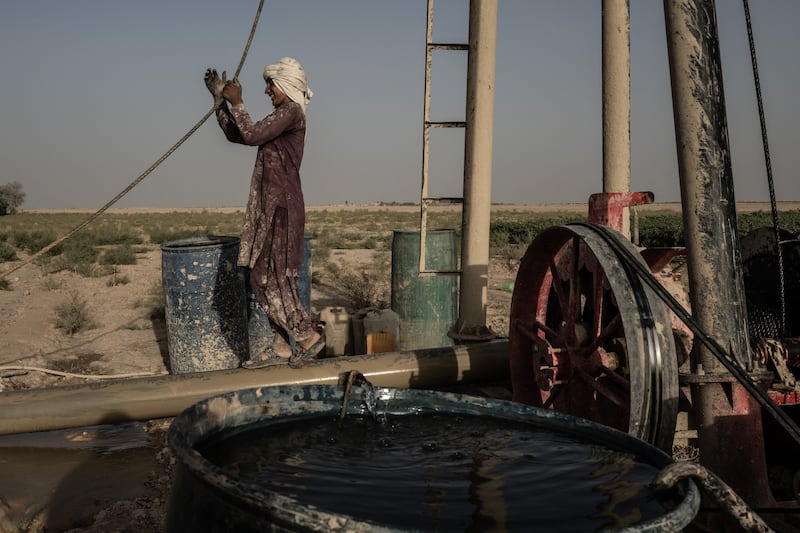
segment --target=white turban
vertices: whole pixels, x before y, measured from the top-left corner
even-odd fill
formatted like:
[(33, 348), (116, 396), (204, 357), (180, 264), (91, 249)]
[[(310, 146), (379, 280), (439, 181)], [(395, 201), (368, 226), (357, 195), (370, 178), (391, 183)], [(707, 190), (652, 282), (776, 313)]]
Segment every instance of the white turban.
[(291, 100), (299, 104), (304, 112), (313, 94), (307, 84), (307, 80), (305, 72), (298, 60), (288, 57), (284, 57), (278, 63), (266, 66), (263, 74), (265, 81), (270, 80)]

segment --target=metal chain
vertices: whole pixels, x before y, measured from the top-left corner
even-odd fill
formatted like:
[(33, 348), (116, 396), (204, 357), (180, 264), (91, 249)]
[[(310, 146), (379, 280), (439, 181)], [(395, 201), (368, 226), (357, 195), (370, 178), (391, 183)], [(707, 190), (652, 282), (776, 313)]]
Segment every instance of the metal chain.
[[(196, 132), (217, 109), (216, 103), (206, 113), (188, 132), (154, 163), (130, 184), (101, 208), (61, 237), (40, 250), (19, 265), (0, 273), (0, 280), (26, 265), (31, 263), (65, 241), (88, 225), (129, 192), (171, 155), (192, 135)], [(263, 6), (265, 0), (260, 0), (258, 8), (248, 38), (235, 74), (233, 79), (237, 80), (247, 56), (259, 21)]]
[(764, 152), (772, 218), (778, 264), (781, 317), (780, 336), (786, 336), (786, 300), (785, 277), (777, 204), (775, 193), (771, 162), (760, 82), (749, 6), (749, 0), (743, 0), (744, 9), (751, 59), (754, 80), (757, 100), (763, 148)]

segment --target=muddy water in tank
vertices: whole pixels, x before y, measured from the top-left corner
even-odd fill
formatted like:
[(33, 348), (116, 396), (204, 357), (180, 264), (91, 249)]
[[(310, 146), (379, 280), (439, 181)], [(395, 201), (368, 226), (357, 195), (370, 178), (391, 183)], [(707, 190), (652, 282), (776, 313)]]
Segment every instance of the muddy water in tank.
[[(365, 417), (297, 422), (251, 430), (199, 448), (208, 459), (244, 479), (327, 511), (341, 513), (392, 527), (442, 531), (491, 530), (522, 530), (534, 523), (544, 531), (591, 531), (606, 527), (621, 527), (662, 515), (666, 510), (646, 487), (657, 473), (657, 468), (637, 461), (635, 456), (588, 444), (566, 435), (534, 430), (520, 424), (471, 416), (435, 415), (408, 417), (386, 417), (378, 421)], [(569, 502), (569, 514), (565, 514), (564, 502)]]
[(353, 395), (342, 397), (342, 387), (324, 386), (263, 387), (236, 391), (199, 402), (177, 416), (170, 430), (170, 444), (179, 462), (167, 517), (168, 532), (189, 531), (200, 525), (221, 531), (232, 524), (250, 531), (269, 529), (282, 531), (325, 530), (333, 524), (346, 529), (469, 531), (485, 530), (584, 531), (632, 526), (638, 531), (678, 531), (692, 520), (700, 503), (695, 485), (687, 483), (665, 493), (655, 493), (648, 487), (660, 469), (672, 462), (664, 453), (625, 434), (575, 417), (505, 401), (429, 391), (364, 387), (353, 387)]

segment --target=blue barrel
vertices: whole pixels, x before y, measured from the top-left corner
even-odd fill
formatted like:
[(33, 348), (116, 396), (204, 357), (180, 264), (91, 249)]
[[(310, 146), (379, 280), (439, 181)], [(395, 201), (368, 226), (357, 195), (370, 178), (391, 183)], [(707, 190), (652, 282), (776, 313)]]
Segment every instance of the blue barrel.
[(162, 257), (162, 281), (165, 298), (165, 308), (170, 372), (176, 374), (237, 368), (248, 353), (247, 310), (244, 277), (237, 265), (239, 238), (227, 236), (201, 236), (167, 242), (161, 245)]
[[(458, 276), (453, 274), (433, 275), (419, 275), (420, 230), (395, 230), (392, 245), (391, 308), (399, 315), (400, 325), (398, 349), (405, 350), (451, 346), (453, 342), (448, 333), (458, 318)], [(427, 230), (425, 269), (430, 270), (446, 270), (453, 271), (457, 269), (455, 229)]]
[(306, 310), (310, 315), (311, 311), (311, 271), (312, 267), (311, 244), (311, 236), (306, 235), (304, 238), (304, 253), (298, 280), (298, 290), (300, 299)]
[[(631, 532), (680, 531), (694, 519), (700, 504), (699, 490), (689, 478), (664, 493), (649, 486), (660, 470), (674, 462), (663, 451), (621, 432), (581, 418), (518, 403), (435, 391), (371, 387), (349, 388), (331, 385), (273, 386), (234, 391), (198, 402), (177, 416), (169, 429), (168, 441), (177, 463), (167, 510), (166, 531), (172, 533), (203, 531), (449, 531), (486, 530), (578, 532), (608, 530)], [(374, 517), (377, 509), (389, 510), (380, 518)], [(411, 439), (412, 445), (393, 444)], [(278, 464), (274, 471), (261, 466)]]

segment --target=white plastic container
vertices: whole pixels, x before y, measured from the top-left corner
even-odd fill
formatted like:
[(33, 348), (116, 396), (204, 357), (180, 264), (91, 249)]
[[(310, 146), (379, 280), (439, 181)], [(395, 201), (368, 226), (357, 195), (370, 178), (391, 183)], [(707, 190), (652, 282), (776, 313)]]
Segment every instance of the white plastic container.
[(351, 315), (343, 307), (325, 307), (320, 312), (319, 317), (321, 321), (325, 323), (325, 333), (326, 337), (325, 356), (333, 356), (351, 355), (354, 353), (353, 346), (352, 323)]

